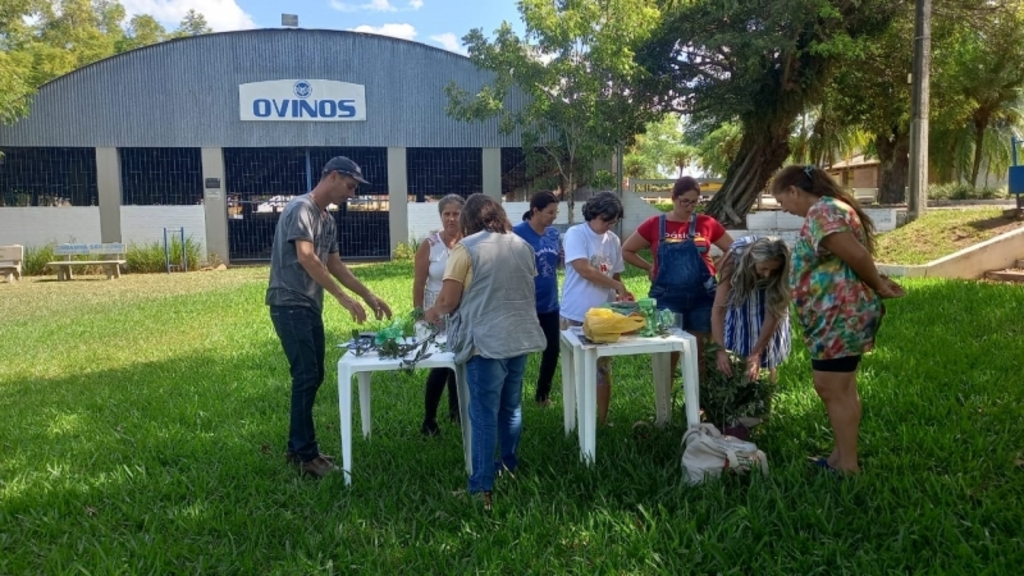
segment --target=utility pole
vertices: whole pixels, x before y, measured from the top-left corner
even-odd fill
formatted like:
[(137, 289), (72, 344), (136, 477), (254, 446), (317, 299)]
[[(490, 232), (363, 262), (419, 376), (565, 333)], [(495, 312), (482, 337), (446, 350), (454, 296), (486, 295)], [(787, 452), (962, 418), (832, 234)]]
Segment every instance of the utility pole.
[(910, 166), (908, 200), (908, 221), (915, 220), (926, 212), (927, 206), (928, 173), (929, 115), (931, 51), (931, 22), (932, 0), (916, 0), (915, 13), (914, 57), (913, 70), (911, 135), (910, 148)]

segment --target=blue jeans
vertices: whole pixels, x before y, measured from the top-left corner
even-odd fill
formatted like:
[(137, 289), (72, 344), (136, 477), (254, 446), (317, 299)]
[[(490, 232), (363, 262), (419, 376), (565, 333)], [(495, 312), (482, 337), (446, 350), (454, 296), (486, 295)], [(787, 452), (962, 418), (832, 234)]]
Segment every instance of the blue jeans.
[[(517, 452), (522, 426), (522, 382), (528, 355), (521, 356), (505, 359), (490, 359), (475, 355), (466, 364), (467, 382), (470, 394), (469, 414), (472, 427), (472, 456), (473, 472), (469, 479), (469, 493), (492, 491), (497, 466), (503, 466), (512, 472), (518, 465)], [(495, 461), (496, 444), (500, 444), (501, 454), (500, 460)]]
[(325, 375), (325, 344), (324, 327), (320, 313), (312, 308), (297, 306), (270, 306), (270, 316), (290, 366), (292, 385), (288, 451), (297, 455), (305, 463), (319, 456), (312, 411), (316, 395)]

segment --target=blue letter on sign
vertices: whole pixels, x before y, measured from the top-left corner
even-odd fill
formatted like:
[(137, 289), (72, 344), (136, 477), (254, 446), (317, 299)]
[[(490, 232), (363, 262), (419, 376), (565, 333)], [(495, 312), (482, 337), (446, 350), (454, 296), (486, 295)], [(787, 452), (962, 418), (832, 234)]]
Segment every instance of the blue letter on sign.
[(270, 101), (266, 99), (258, 99), (253, 101), (253, 113), (256, 117), (263, 118), (269, 117), (271, 113), (271, 108), (272, 106)]
[(334, 118), (338, 115), (337, 106), (335, 102), (331, 100), (320, 100), (317, 104), (320, 117), (325, 118)]
[(342, 118), (351, 118), (356, 116), (357, 112), (355, 105), (355, 100), (338, 100), (338, 112), (337, 117)]

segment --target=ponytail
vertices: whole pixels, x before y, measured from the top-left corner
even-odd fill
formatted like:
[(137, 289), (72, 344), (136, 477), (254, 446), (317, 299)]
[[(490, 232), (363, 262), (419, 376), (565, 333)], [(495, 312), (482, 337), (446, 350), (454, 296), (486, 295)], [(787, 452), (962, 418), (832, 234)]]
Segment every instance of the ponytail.
[(830, 197), (849, 205), (857, 215), (864, 229), (865, 247), (873, 255), (876, 231), (874, 222), (865, 211), (852, 193), (838, 184), (827, 172), (813, 165), (792, 165), (784, 168), (774, 178), (772, 184), (772, 193), (776, 194), (783, 191), (792, 186), (818, 197)]

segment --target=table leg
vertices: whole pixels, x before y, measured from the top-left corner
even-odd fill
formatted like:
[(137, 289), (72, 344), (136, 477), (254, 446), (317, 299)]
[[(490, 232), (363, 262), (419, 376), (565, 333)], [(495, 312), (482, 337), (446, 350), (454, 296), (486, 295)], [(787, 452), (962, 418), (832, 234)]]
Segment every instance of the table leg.
[(352, 453), (351, 424), (352, 406), (352, 388), (351, 384), (352, 376), (351, 372), (346, 368), (339, 366), (338, 376), (340, 427), (342, 450), (342, 469), (346, 485), (351, 485)]
[(572, 384), (575, 391), (575, 405), (578, 442), (580, 450), (580, 458), (583, 462), (585, 452), (586, 426), (585, 398), (586, 374), (585, 369), (587, 354), (582, 350), (573, 350), (572, 354), (573, 374), (573, 380)]
[(371, 372), (359, 372), (357, 376), (359, 384), (359, 396), (361, 412), (361, 422), (364, 438), (369, 439), (371, 435), (371, 429), (372, 425), (371, 416)]
[(573, 348), (565, 342), (563, 340), (560, 344), (560, 355), (562, 371), (562, 393), (564, 425), (565, 436), (568, 436), (576, 427), (576, 413), (577, 409), (576, 386), (576, 375), (574, 363)]
[(671, 353), (657, 353), (652, 355), (654, 381), (656, 413), (656, 426), (663, 427), (671, 422), (671, 390), (672, 386)]
[(681, 359), (687, 426), (692, 426), (700, 423), (699, 406), (699, 368), (697, 358), (697, 344), (691, 339), (685, 339), (684, 348)]
[(585, 376), (583, 396), (584, 402), (584, 412), (581, 422), (581, 427), (584, 431), (582, 447), (582, 455), (584, 460), (588, 465), (593, 464), (596, 459), (596, 433), (597, 419), (596, 415), (597, 365), (598, 355), (595, 349), (586, 350), (584, 361), (584, 372)]
[(459, 403), (464, 452), (465, 463), (467, 474), (472, 475), (473, 470), (472, 463), (472, 422), (469, 414), (470, 394), (466, 372), (465, 368), (465, 364), (456, 364), (453, 368), (456, 374), (457, 387), (459, 396)]

